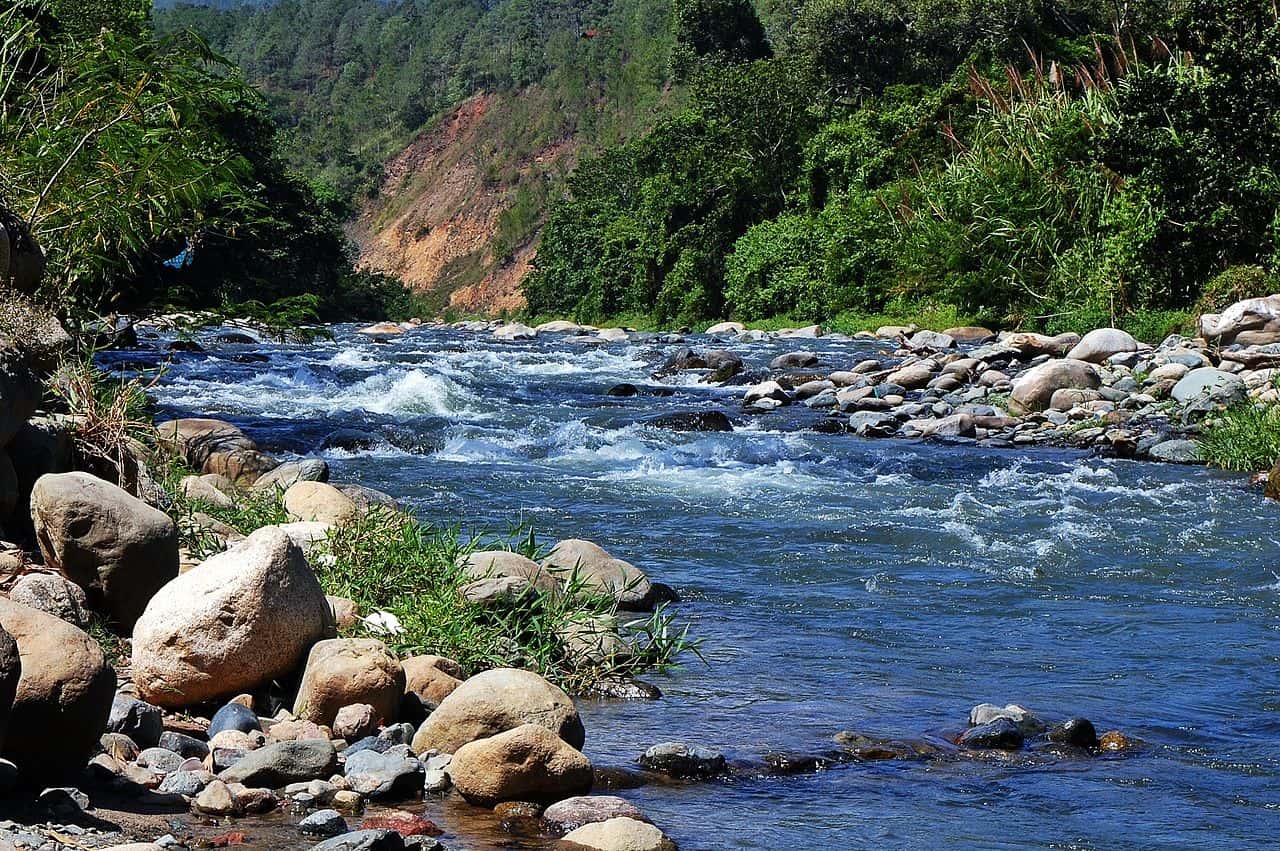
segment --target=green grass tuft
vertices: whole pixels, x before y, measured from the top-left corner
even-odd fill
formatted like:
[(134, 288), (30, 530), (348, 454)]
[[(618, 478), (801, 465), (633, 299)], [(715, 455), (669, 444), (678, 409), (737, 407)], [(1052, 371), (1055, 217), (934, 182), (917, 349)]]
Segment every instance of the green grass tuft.
[(1280, 456), (1280, 406), (1261, 406), (1251, 403), (1241, 403), (1206, 420), (1198, 443), (1200, 459), (1209, 465), (1236, 471), (1255, 471), (1268, 469)]

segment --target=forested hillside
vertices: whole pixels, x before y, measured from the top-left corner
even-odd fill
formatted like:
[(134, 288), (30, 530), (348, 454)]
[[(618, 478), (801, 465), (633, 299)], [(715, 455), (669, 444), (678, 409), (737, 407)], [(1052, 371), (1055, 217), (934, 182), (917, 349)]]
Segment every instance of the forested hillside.
[(1186, 310), (1273, 287), (1280, 194), (1280, 33), (1273, 4), (1226, 0), (811, 0), (795, 4), (741, 0), (506, 0), (490, 5), (470, 0), (283, 0), (229, 11), (183, 6), (155, 15), (161, 32), (192, 25), (245, 70), (290, 128), (290, 162), (352, 202), (366, 262), (440, 294), (462, 291), (462, 307), (513, 307), (510, 290), (521, 278), (530, 313), (690, 322), (722, 316), (808, 320), (921, 315), (1059, 329), (1120, 322), (1150, 337), (1177, 325)]
[(1150, 338), (1179, 323), (1178, 310), (1273, 289), (1280, 191), (1280, 29), (1273, 4), (1216, 0), (1116, 4), (1081, 2), (895, 0), (811, 0), (766, 50), (723, 49), (740, 30), (724, 23), (751, 13), (735, 0), (678, 0), (679, 37), (691, 56), (693, 97), (688, 107), (641, 138), (578, 167), (567, 200), (555, 206), (527, 292), (533, 311), (590, 318), (626, 313), (654, 314), (665, 322), (722, 316), (824, 320), (885, 312), (905, 318), (931, 311), (996, 324), (1081, 330), (1120, 321)]

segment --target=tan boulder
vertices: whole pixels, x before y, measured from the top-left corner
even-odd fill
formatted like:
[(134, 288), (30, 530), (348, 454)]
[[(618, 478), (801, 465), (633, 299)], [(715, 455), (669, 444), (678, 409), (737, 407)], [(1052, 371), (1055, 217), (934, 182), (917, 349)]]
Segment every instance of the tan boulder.
[(21, 654), (14, 638), (0, 626), (0, 746), (3, 746), (5, 736), (22, 672)]
[(404, 659), (401, 664), (405, 674), (405, 692), (417, 695), (423, 703), (429, 707), (436, 707), (463, 683), (463, 671), (457, 663), (439, 656), (431, 655), (423, 655)]
[(515, 669), (493, 669), (470, 678), (444, 698), (419, 729), (412, 742), (413, 751), (420, 753), (433, 748), (444, 753), (454, 753), (464, 744), (531, 723), (542, 725), (576, 748), (581, 748), (585, 741), (585, 731), (573, 701), (564, 691), (533, 672)]
[(98, 600), (121, 626), (130, 629), (154, 594), (178, 574), (178, 532), (172, 518), (112, 484), (82, 472), (44, 475), (36, 483), (31, 496), (31, 512), (41, 553), (48, 565), (61, 571), (67, 578), (84, 588), (92, 600)]
[(591, 849), (595, 851), (676, 851), (677, 846), (654, 825), (631, 817), (620, 817), (585, 825), (574, 830), (564, 836), (557, 847)]
[(575, 577), (589, 593), (602, 594), (616, 599), (620, 608), (634, 610), (650, 610), (656, 602), (654, 589), (646, 574), (630, 563), (616, 558), (593, 542), (577, 539), (571, 539), (558, 542), (542, 564), (565, 585)]
[(307, 521), (324, 523), (341, 526), (356, 518), (360, 512), (356, 502), (333, 486), (326, 483), (311, 481), (299, 481), (288, 488), (284, 494), (284, 506), (290, 518), (296, 521)]
[(202, 468), (203, 473), (224, 476), (240, 488), (250, 488), (263, 476), (279, 466), (279, 461), (272, 457), (256, 450), (242, 449), (213, 452), (207, 457)]
[(526, 801), (548, 803), (589, 791), (593, 781), (593, 769), (588, 758), (545, 727), (535, 724), (525, 724), (517, 728), (463, 745), (453, 755), (449, 770), (454, 786), (468, 802), (482, 806), (492, 806), (504, 801)]
[(405, 689), (405, 674), (398, 659), (380, 640), (363, 638), (341, 638), (320, 641), (312, 647), (307, 660), (293, 710), (296, 717), (332, 727), (339, 710), (352, 704), (369, 704), (385, 724), (396, 720)]
[(49, 614), (0, 598), (0, 625), (16, 642), (21, 668), (2, 754), (17, 765), (22, 776), (42, 782), (79, 772), (98, 747), (110, 713), (116, 686), (116, 675), (96, 641), (85, 632)]
[(473, 580), (508, 577), (524, 579), (531, 588), (542, 591), (555, 591), (561, 586), (552, 571), (517, 553), (499, 550), (475, 552), (459, 559), (459, 567), (466, 576)]
[(1016, 415), (1045, 410), (1050, 404), (1055, 391), (1063, 389), (1097, 389), (1101, 384), (1101, 378), (1095, 367), (1088, 363), (1078, 360), (1063, 359), (1048, 361), (1030, 369), (1020, 375), (1014, 380), (1009, 402), (1009, 411)]
[(162, 423), (157, 426), (158, 437), (161, 448), (170, 454), (185, 459), (192, 469), (202, 471), (209, 456), (214, 453), (236, 450), (257, 450), (257, 445), (237, 427), (221, 420), (202, 418), (183, 418)]
[(995, 338), (995, 332), (988, 328), (981, 326), (961, 326), (945, 329), (942, 333), (961, 343), (980, 343)]
[(311, 645), (332, 629), (332, 611), (301, 550), (281, 530), (265, 526), (231, 549), (207, 560), (198, 568), (171, 581), (152, 599), (133, 632), (133, 675), (140, 697), (162, 707), (180, 707), (248, 691), (294, 670)]
[(231, 508), (234, 504), (232, 498), (214, 482), (222, 482), (226, 478), (215, 474), (209, 474), (202, 476), (184, 476), (179, 483), (179, 490), (182, 496), (188, 500), (202, 502), (217, 508)]
[(360, 620), (359, 606), (353, 601), (346, 598), (329, 595), (327, 599), (331, 608), (335, 625), (340, 629), (353, 628)]

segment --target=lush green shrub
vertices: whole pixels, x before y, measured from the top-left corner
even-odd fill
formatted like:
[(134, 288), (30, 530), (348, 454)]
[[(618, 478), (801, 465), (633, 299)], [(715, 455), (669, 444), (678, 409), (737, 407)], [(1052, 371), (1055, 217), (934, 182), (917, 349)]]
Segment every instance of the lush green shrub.
[(1233, 266), (1223, 271), (1208, 282), (1202, 290), (1196, 305), (1197, 313), (1218, 313), (1235, 302), (1247, 299), (1269, 295), (1277, 292), (1278, 284), (1276, 279), (1260, 266)]
[(1280, 405), (1261, 406), (1248, 401), (1211, 417), (1204, 424), (1202, 434), (1198, 442), (1200, 458), (1208, 464), (1230, 470), (1255, 471), (1268, 469), (1280, 456)]

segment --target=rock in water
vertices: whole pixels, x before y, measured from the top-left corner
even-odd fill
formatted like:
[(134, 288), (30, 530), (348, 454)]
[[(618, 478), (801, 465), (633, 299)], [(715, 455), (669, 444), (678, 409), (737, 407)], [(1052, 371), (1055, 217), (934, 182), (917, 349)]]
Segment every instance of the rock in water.
[(606, 821), (615, 818), (630, 818), (640, 821), (648, 821), (639, 809), (624, 799), (614, 796), (575, 796), (550, 805), (541, 816), (549, 826), (558, 831), (568, 832), (584, 825)]
[(99, 745), (110, 711), (116, 687), (116, 676), (97, 643), (83, 631), (50, 615), (0, 598), (0, 625), (15, 640), (22, 665), (9, 721), (9, 729), (22, 734), (5, 736), (3, 756), (16, 764), (24, 778), (46, 780), (80, 771)]
[(527, 724), (511, 730), (466, 744), (453, 755), (450, 772), (454, 785), (467, 801), (482, 806), (491, 806), (504, 801), (527, 801), (546, 803), (590, 791), (593, 779), (592, 765), (585, 756), (545, 727), (535, 724)]
[(574, 703), (565, 692), (533, 672), (515, 669), (493, 669), (470, 678), (445, 698), (419, 729), (413, 740), (413, 749), (417, 754), (433, 748), (443, 753), (455, 753), (464, 744), (530, 723), (542, 725), (579, 750), (585, 742), (585, 731)]
[(1097, 733), (1093, 724), (1087, 718), (1071, 718), (1052, 728), (1047, 735), (1051, 741), (1087, 748), (1097, 748), (1099, 743)]
[(654, 588), (644, 572), (628, 562), (614, 557), (602, 548), (592, 542), (578, 539), (571, 539), (558, 542), (541, 565), (566, 583), (576, 574), (577, 580), (583, 583), (587, 591), (609, 596), (617, 600), (620, 608), (631, 610), (651, 610), (656, 602)]
[(332, 614), (323, 592), (300, 549), (279, 529), (263, 527), (231, 550), (215, 556), (169, 583), (153, 598), (133, 631), (133, 675), (140, 697), (163, 707), (179, 707), (249, 691), (293, 670), (305, 652), (329, 630)]
[(327, 740), (311, 739), (307, 740), (272, 743), (249, 753), (219, 775), (226, 783), (239, 783), (252, 787), (280, 788), (290, 783), (301, 782), (331, 777), (337, 768), (337, 754), (332, 744)]
[(320, 724), (332, 726), (339, 710), (351, 704), (369, 704), (385, 724), (396, 720), (405, 687), (405, 674), (398, 659), (382, 642), (375, 639), (342, 638), (320, 641), (310, 650), (294, 707), (295, 716)]
[(638, 759), (642, 767), (678, 778), (702, 778), (711, 777), (723, 773), (726, 768), (726, 760), (718, 750), (700, 746), (691, 746), (677, 742), (669, 742), (653, 746)]
[(40, 549), (47, 564), (57, 568), (91, 596), (100, 599), (115, 620), (126, 629), (131, 628), (155, 593), (178, 574), (178, 530), (171, 518), (118, 487), (83, 472), (43, 475), (35, 484), (31, 498), (31, 511)]
[[(406, 847), (403, 837), (395, 831), (383, 829), (370, 829), (350, 832), (331, 838), (312, 847), (309, 851), (405, 851)], [(421, 847), (415, 844), (414, 848)]]
[(1016, 750), (1022, 747), (1025, 739), (1024, 734), (1015, 722), (1008, 717), (1000, 716), (987, 723), (972, 727), (960, 736), (958, 743), (962, 746), (973, 749), (987, 749)]
[(701, 432), (733, 432), (732, 423), (726, 414), (720, 411), (695, 411), (665, 414), (650, 418), (647, 422), (655, 427), (668, 429), (674, 431)]
[(580, 827), (565, 835), (563, 840), (569, 847), (591, 849), (595, 851), (676, 851), (677, 846), (656, 827), (648, 822), (629, 817), (618, 817)]

